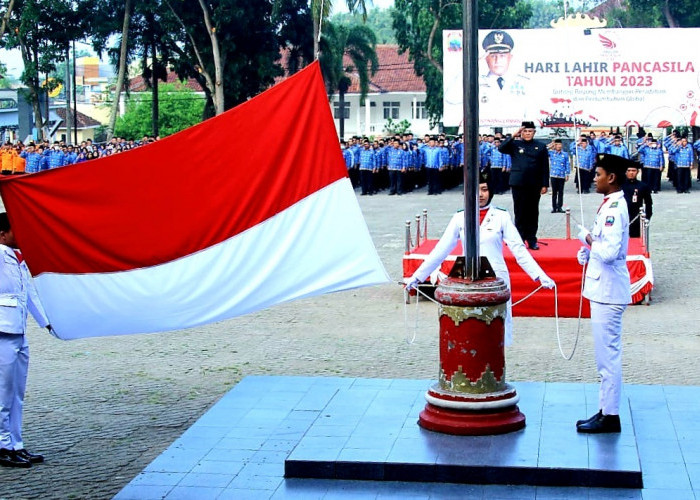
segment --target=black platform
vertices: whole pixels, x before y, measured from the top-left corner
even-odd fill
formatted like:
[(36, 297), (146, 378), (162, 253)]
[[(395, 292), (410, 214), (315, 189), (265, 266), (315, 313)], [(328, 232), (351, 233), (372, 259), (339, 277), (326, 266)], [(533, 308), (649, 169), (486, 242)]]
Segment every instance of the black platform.
[(622, 434), (585, 435), (576, 433), (575, 420), (592, 415), (598, 410), (597, 391), (594, 386), (579, 384), (517, 383), (516, 388), (521, 399), (519, 406), (528, 419), (525, 429), (505, 435), (472, 437), (447, 435), (422, 429), (417, 425), (418, 415), (425, 405), (424, 394), (426, 386), (418, 381), (391, 381), (365, 379), (347, 388), (341, 387), (329, 398), (328, 403), (285, 461), (285, 477), (327, 479), (359, 479), (363, 480), (592, 487), (643, 488), (642, 474), (628, 402), (624, 398), (621, 410)]

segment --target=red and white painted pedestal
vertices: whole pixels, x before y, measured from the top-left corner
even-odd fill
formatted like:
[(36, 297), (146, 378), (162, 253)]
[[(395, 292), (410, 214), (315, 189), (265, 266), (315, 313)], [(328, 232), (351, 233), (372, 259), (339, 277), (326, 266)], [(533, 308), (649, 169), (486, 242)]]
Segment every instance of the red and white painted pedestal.
[(420, 415), (419, 424), (426, 429), (455, 435), (486, 435), (507, 433), (523, 428), (525, 424), (525, 415), (520, 412), (517, 406), (519, 398), (514, 388), (505, 382), (504, 326), (506, 315), (506, 306), (510, 293), (504, 281), (498, 277), (475, 281), (451, 277), (442, 281), (436, 290), (435, 297), (440, 304), (439, 314), (440, 330), (440, 366), (439, 381), (426, 392), (427, 405)]

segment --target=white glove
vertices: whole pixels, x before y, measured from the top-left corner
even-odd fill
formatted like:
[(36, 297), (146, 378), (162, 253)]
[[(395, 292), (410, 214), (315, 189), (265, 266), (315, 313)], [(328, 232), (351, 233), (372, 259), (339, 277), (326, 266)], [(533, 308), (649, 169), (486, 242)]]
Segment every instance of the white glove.
[(410, 291), (417, 288), (417, 287), (420, 283), (419, 279), (413, 276), (409, 279), (409, 280), (405, 285), (405, 289), (406, 291)]
[(582, 243), (583, 244), (587, 246), (591, 246), (590, 245), (587, 240), (587, 238), (590, 234), (590, 233), (586, 228), (579, 224), (578, 227), (579, 229), (578, 238)]
[(590, 251), (588, 247), (584, 246), (582, 246), (578, 252), (577, 255), (577, 259), (579, 264), (583, 266), (584, 265), (588, 262), (590, 255)]
[(550, 277), (545, 274), (544, 274), (539, 277), (540, 282), (543, 287), (548, 289), (552, 289), (555, 287), (555, 283)]

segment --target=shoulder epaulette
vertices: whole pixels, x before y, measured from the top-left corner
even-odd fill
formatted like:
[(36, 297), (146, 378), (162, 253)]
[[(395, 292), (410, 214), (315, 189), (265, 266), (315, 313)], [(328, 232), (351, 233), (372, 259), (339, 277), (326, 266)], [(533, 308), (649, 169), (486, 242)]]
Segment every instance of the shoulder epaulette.
[(464, 209), (461, 209), (456, 212), (457, 213), (464, 212)]
[(495, 209), (507, 212), (507, 209), (505, 208), (495, 206), (492, 208), (496, 208)]

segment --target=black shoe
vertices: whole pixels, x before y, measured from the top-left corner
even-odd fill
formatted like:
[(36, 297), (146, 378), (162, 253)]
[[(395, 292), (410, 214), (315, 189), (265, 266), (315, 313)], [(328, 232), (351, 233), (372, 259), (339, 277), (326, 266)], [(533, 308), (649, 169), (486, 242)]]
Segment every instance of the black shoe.
[(2, 448), (0, 451), (0, 466), (9, 467), (30, 468), (32, 464), (30, 461), (20, 457), (14, 450), (11, 450)]
[(44, 459), (43, 455), (30, 453), (27, 449), (21, 449), (15, 451), (16, 456), (17, 456), (32, 463), (32, 464), (37, 463), (43, 463)]
[(536, 241), (535, 243), (534, 243), (529, 244), (530, 251), (531, 250), (539, 250), (540, 248)]
[(602, 410), (598, 410), (600, 411), (588, 419), (583, 420), (579, 420), (575, 423), (578, 428), (580, 425), (589, 423), (595, 420), (596, 420), (602, 416)]
[(605, 415), (601, 414), (600, 417), (590, 422), (582, 424), (577, 427), (577, 432), (584, 433), (598, 434), (599, 433), (621, 433), (621, 428), (619, 415)]
[(554, 207), (551, 211), (551, 213), (558, 213), (558, 210), (555, 208)]

